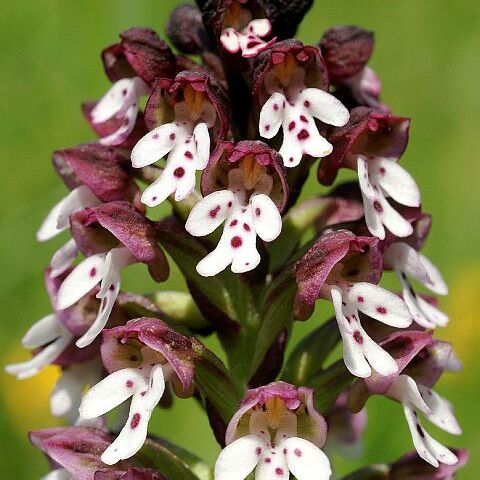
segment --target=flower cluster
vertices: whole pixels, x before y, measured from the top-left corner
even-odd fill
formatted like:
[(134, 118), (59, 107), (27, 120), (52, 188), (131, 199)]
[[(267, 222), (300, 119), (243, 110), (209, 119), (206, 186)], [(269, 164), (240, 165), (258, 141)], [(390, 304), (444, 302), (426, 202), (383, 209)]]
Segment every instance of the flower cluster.
[[(37, 233), (40, 242), (61, 234), (69, 237), (45, 269), (45, 282), (53, 311), (33, 325), (21, 341), (34, 354), (30, 360), (6, 368), (20, 379), (34, 375), (49, 364), (59, 365), (62, 373), (51, 394), (51, 412), (67, 420), (69, 426), (30, 432), (31, 442), (48, 456), (53, 469), (44, 479), (174, 479), (205, 480), (210, 469), (191, 453), (149, 433), (149, 418), (176, 398), (194, 397), (208, 416), (215, 437), (223, 448), (212, 472), (216, 480), (243, 480), (255, 470), (255, 479), (331, 479), (330, 450), (361, 454), (360, 441), (367, 424), (365, 404), (375, 394), (402, 405), (415, 450), (391, 464), (371, 466), (350, 474), (347, 479), (451, 479), (467, 459), (467, 451), (444, 447), (423, 428), (418, 414), (450, 434), (461, 434), (450, 403), (432, 389), (443, 373), (461, 368), (450, 344), (433, 338), (435, 331), (449, 322), (433, 295), (445, 295), (448, 289), (437, 268), (420, 252), (431, 228), (431, 217), (421, 209), (420, 193), (414, 179), (399, 163), (408, 143), (410, 119), (394, 114), (380, 99), (381, 82), (368, 64), (374, 45), (373, 33), (355, 26), (336, 27), (325, 32), (317, 45), (305, 45), (292, 37), (312, 0), (197, 0), (197, 6), (183, 4), (172, 12), (166, 32), (177, 53), (150, 28), (133, 28), (120, 34), (120, 41), (102, 50), (103, 67), (112, 85), (100, 100), (82, 104), (84, 115), (99, 139), (53, 152), (53, 165), (69, 192), (51, 210)], [(123, 291), (121, 285), (122, 269), (143, 263), (155, 282), (168, 280), (170, 260), (177, 264), (190, 292), (161, 290), (147, 296)], [(331, 301), (332, 318), (314, 329), (285, 356), (294, 322), (311, 318), (318, 300)], [(304, 200), (301, 191), (315, 162), (320, 185), (331, 186), (341, 167), (355, 171), (354, 179)], [(226, 365), (200, 341), (206, 335), (217, 335), (227, 359)], [(379, 284), (385, 271), (396, 272), (399, 291), (389, 291)], [(171, 215), (157, 220), (156, 206), (169, 202)], [(423, 285), (430, 293), (414, 291), (412, 281)], [(343, 355), (335, 357), (334, 349), (341, 344)], [(106, 413), (117, 410), (114, 421)]]

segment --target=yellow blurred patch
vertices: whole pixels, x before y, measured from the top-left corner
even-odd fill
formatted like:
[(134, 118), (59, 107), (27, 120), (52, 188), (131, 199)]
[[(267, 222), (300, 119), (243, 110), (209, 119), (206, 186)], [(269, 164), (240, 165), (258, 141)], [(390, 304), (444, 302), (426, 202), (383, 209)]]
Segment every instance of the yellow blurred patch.
[[(37, 375), (28, 379), (18, 380), (14, 377), (3, 372), (0, 376), (1, 388), (4, 404), (7, 411), (5, 416), (10, 422), (13, 428), (23, 435), (29, 430), (51, 426), (61, 425), (61, 421), (50, 414), (49, 407), (49, 399), (51, 390), (59, 376), (60, 369), (55, 366), (49, 366)], [(21, 362), (27, 359), (25, 356), (25, 350), (17, 346), (9, 351), (6, 356), (2, 358), (2, 365)]]
[(463, 375), (467, 375), (471, 372), (476, 375), (476, 369), (471, 368), (478, 357), (478, 351), (480, 343), (480, 318), (478, 305), (480, 298), (480, 264), (478, 263), (464, 268), (457, 272), (450, 283), (450, 293), (445, 302), (446, 310), (450, 318), (450, 323), (446, 329), (442, 329), (437, 332), (440, 337), (453, 343), (454, 349), (464, 365), (464, 371)]

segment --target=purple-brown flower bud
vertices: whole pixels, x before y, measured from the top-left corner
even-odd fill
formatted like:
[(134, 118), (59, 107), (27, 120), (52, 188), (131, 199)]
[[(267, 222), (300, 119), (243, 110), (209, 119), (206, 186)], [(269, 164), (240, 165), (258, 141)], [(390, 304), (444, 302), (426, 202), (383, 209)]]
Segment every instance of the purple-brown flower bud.
[(331, 80), (335, 82), (339, 81), (357, 74), (365, 67), (371, 56), (374, 45), (374, 33), (356, 26), (342, 26), (332, 28), (325, 33), (319, 43), (325, 63), (326, 63)]
[(132, 28), (125, 31), (120, 34), (121, 40), (120, 44), (115, 44), (103, 50), (102, 57), (106, 74), (113, 83), (123, 78), (138, 76), (148, 84), (152, 86), (156, 78), (172, 78), (175, 73), (175, 57), (166, 42), (160, 39), (155, 31), (148, 28)]

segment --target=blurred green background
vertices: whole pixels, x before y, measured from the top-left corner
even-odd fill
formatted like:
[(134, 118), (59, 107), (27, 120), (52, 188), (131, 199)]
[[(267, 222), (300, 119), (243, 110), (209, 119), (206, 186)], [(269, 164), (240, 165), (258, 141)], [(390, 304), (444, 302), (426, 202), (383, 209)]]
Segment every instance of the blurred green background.
[[(422, 191), (424, 208), (434, 215), (434, 227), (425, 252), (439, 265), (452, 289), (442, 304), (451, 317), (451, 325), (438, 335), (453, 341), (465, 368), (461, 375), (444, 377), (437, 389), (452, 400), (465, 433), (460, 439), (442, 435), (433, 427), (426, 427), (445, 442), (471, 448), (471, 461), (458, 478), (472, 480), (480, 470), (480, 411), (477, 406), (480, 383), (477, 360), (480, 337), (478, 306), (480, 278), (479, 236), (480, 164), (478, 157), (480, 98), (478, 91), (480, 68), (480, 2), (473, 0), (442, 2), (435, 0), (404, 0), (400, 2), (380, 0), (318, 0), (304, 21), (298, 36), (305, 42), (316, 42), (324, 30), (333, 25), (356, 24), (375, 31), (377, 44), (371, 64), (380, 75), (384, 86), (383, 98), (397, 113), (413, 117), (410, 146), (401, 163), (414, 175)], [(0, 364), (22, 360), (28, 356), (19, 346), (20, 338), (30, 324), (51, 310), (42, 284), (42, 269), (61, 240), (38, 246), (33, 235), (50, 206), (64, 195), (65, 189), (52, 170), (49, 157), (53, 149), (74, 145), (94, 138), (79, 112), (80, 101), (101, 96), (108, 86), (99, 58), (101, 48), (116, 41), (118, 32), (132, 26), (149, 26), (163, 33), (168, 11), (178, 3), (170, 0), (128, 0), (79, 2), (60, 0), (6, 2), (1, 3), (0, 33), (2, 74), (0, 78), (2, 117), (0, 132), (1, 183), (0, 224), (0, 307)], [(27, 443), (26, 430), (55, 425), (48, 413), (48, 394), (57, 372), (52, 368), (35, 378), (20, 382), (1, 373), (0, 424), (0, 478), (37, 479), (47, 472), (46, 461)], [(367, 429), (364, 454), (359, 460), (338, 462), (340, 473), (367, 463), (392, 461), (412, 447), (400, 406), (383, 398), (369, 401), (370, 422)], [(218, 450), (206, 422), (193, 401), (178, 401), (172, 410), (157, 413), (153, 430), (213, 462)], [(153, 289), (141, 267), (129, 268), (124, 285), (137, 291)], [(294, 329), (296, 337), (319, 324), (316, 318)], [(184, 288), (176, 270), (167, 287)], [(330, 313), (330, 305), (322, 302), (317, 309), (319, 317)], [(309, 182), (309, 192), (323, 191), (314, 181)]]

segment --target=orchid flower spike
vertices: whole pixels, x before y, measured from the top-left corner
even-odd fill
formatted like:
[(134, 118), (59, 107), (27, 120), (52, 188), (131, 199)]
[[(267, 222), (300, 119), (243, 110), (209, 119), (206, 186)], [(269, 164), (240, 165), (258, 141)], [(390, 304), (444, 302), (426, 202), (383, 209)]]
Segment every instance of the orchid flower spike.
[(58, 292), (56, 309), (63, 310), (73, 305), (100, 283), (100, 288), (97, 296), (101, 301), (100, 308), (97, 317), (90, 327), (76, 343), (78, 347), (82, 348), (92, 343), (106, 325), (120, 291), (121, 278), (120, 271), (129, 265), (140, 262), (147, 264), (153, 278), (158, 281), (164, 281), (168, 276), (168, 265), (165, 257), (156, 240), (156, 233), (151, 222), (127, 202), (118, 201), (108, 203), (78, 212), (71, 217), (71, 228), (76, 244), (87, 257), (72, 270), (63, 282)]
[(353, 375), (364, 378), (369, 377), (373, 370), (384, 376), (397, 372), (397, 365), (393, 358), (372, 339), (361, 325), (359, 312), (387, 325), (397, 328), (406, 328), (411, 324), (412, 318), (405, 303), (399, 296), (377, 285), (382, 271), (382, 259), (378, 247), (378, 240), (372, 237), (358, 237), (345, 229), (323, 234), (320, 238), (306, 253), (296, 265), (296, 273), (298, 290), (295, 308), (297, 317), (308, 318), (311, 314), (317, 298), (330, 299), (333, 304), (338, 325), (342, 337), (344, 363)]
[(434, 293), (440, 295), (446, 295), (448, 292), (448, 288), (439, 271), (426, 257), (405, 242), (396, 242), (388, 247), (383, 256), (386, 267), (394, 269), (402, 285), (402, 295), (416, 323), (422, 327), (429, 329), (446, 326), (448, 322), (448, 317), (434, 305), (417, 294), (408, 280), (408, 276), (412, 277)]
[(397, 377), (387, 391), (386, 395), (402, 403), (407, 422), (411, 433), (414, 445), (420, 457), (436, 468), (439, 464), (454, 465), (458, 462), (457, 456), (430, 436), (423, 428), (419, 421), (417, 412), (421, 412), (436, 426), (449, 433), (456, 435), (461, 434), (461, 430), (453, 413), (453, 408), (449, 402), (429, 388), (415, 382), (413, 378), (405, 374)]
[(256, 82), (261, 82), (264, 91), (261, 95), (267, 99), (260, 103), (261, 107), (259, 123), (260, 136), (269, 139), (274, 138), (282, 127), (283, 142), (279, 152), (286, 167), (297, 167), (305, 154), (316, 158), (330, 155), (333, 147), (320, 133), (315, 118), (328, 125), (343, 126), (348, 122), (349, 112), (337, 98), (327, 92), (322, 78), (315, 83), (311, 81), (310, 69), (318, 76), (322, 76), (324, 65), (317, 47), (304, 47), (300, 42), (288, 41), (279, 43), (261, 55), (262, 61), (257, 62), (259, 71), (253, 74), (260, 77)]
[[(202, 177), (202, 191), (206, 196), (194, 206), (187, 220), (185, 227), (192, 236), (204, 236), (210, 234), (224, 222), (223, 233), (216, 248), (198, 263), (197, 270), (202, 276), (214, 276), (231, 264), (232, 273), (243, 273), (254, 269), (259, 263), (261, 259), (256, 246), (257, 235), (266, 242), (273, 241), (281, 233), (282, 223), (280, 212), (286, 203), (287, 188), (283, 171), (279, 163), (279, 156), (263, 142), (240, 142), (235, 146), (230, 142), (221, 142), (215, 151)], [(217, 181), (222, 177), (228, 179), (228, 184), (222, 189), (223, 184)], [(227, 168), (228, 174), (224, 175)]]
[(149, 318), (140, 318), (129, 322), (123, 326), (104, 331), (104, 342), (102, 346), (102, 358), (109, 375), (90, 389), (83, 398), (79, 411), (81, 419), (92, 419), (103, 415), (131, 397), (130, 412), (126, 423), (116, 440), (102, 453), (101, 460), (108, 465), (112, 465), (135, 454), (142, 446), (146, 438), (148, 423), (154, 409), (162, 397), (166, 382), (172, 382), (175, 391), (182, 395), (187, 395), (191, 392), (193, 376), (192, 349), (192, 340), (177, 333), (160, 320)]
[(88, 120), (100, 136), (99, 142), (104, 145), (122, 145), (128, 138), (136, 126), (140, 98), (150, 93), (152, 85), (157, 77), (164, 78), (170, 78), (174, 75), (175, 65), (175, 57), (166, 43), (152, 30), (145, 28), (133, 28), (120, 34), (121, 42), (106, 48), (102, 53), (105, 70), (113, 85), (103, 97), (91, 108), (84, 108)]
[(385, 228), (397, 237), (406, 237), (412, 234), (413, 230), (412, 226), (387, 199), (388, 196), (398, 204), (410, 207), (418, 207), (420, 203), (420, 192), (412, 176), (398, 164), (398, 160), (407, 147), (410, 119), (385, 113), (381, 113), (369, 108), (359, 107), (350, 111), (350, 121), (345, 126), (332, 130), (328, 137), (334, 148), (332, 153), (321, 161), (318, 171), (318, 179), (325, 185), (330, 185), (336, 177), (339, 168), (344, 167), (357, 171), (364, 208), (365, 221), (371, 234), (381, 239), (385, 238)]
[(244, 480), (255, 468), (255, 480), (283, 479), (287, 480), (291, 474), (299, 480), (310, 480), (314, 478), (321, 480), (328, 480), (331, 475), (330, 462), (321, 449), (325, 443), (327, 427), (324, 418), (313, 408), (313, 390), (303, 387), (298, 388), (283, 382), (276, 382), (247, 392), (238, 410), (232, 418), (228, 426), (226, 436), (226, 446), (220, 454), (216, 462), (214, 476), (216, 480)]
[(223, 29), (220, 38), (220, 43), (226, 51), (233, 54), (241, 51), (242, 56), (246, 58), (254, 57), (275, 43), (276, 37), (267, 42), (262, 39), (269, 36), (272, 30), (271, 22), (266, 18), (252, 18), (252, 12), (246, 6), (244, 1), (233, 0), (230, 4), (225, 14), (223, 24)]
[[(212, 84), (209, 76), (186, 71), (178, 75), (174, 81), (163, 80), (159, 81), (147, 104), (145, 113), (147, 122), (152, 130), (141, 139), (132, 150), (131, 159), (133, 167), (140, 168), (150, 165), (167, 155), (166, 165), (159, 178), (146, 188), (142, 196), (142, 202), (151, 207), (159, 205), (171, 194), (175, 194), (175, 201), (181, 201), (191, 194), (195, 187), (195, 170), (204, 170), (210, 154), (210, 129), (214, 134), (214, 138), (226, 134), (226, 121), (223, 102), (223, 94), (219, 86)], [(158, 124), (158, 118), (165, 109), (170, 109), (174, 120), (169, 123)]]

